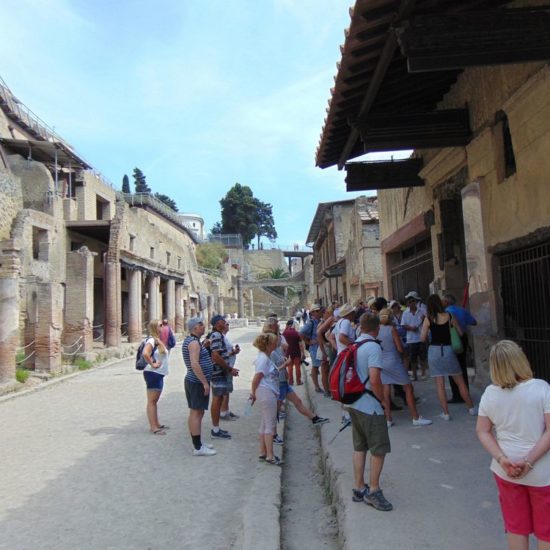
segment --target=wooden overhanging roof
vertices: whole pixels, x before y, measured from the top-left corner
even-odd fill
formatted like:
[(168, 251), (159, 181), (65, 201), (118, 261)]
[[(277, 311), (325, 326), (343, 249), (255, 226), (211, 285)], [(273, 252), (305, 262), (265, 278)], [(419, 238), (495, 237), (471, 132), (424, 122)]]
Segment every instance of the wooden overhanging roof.
[(436, 107), (455, 82), (463, 67), (550, 59), (550, 0), (548, 7), (517, 9), (504, 8), (508, 0), (358, 0), (350, 11), (351, 21), (342, 49), (342, 53), (316, 155), (316, 165), (324, 169), (337, 164), (341, 170), (347, 161), (368, 152), (465, 145), (471, 137), (467, 108), (436, 111)]

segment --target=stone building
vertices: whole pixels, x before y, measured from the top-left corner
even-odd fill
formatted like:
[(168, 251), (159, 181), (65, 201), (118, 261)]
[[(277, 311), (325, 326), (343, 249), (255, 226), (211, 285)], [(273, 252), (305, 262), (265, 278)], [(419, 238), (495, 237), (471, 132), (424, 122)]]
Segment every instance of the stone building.
[[(424, 296), (431, 292), (452, 291), (462, 303), (464, 296), (479, 325), (472, 330), (476, 367), (482, 378), (487, 378), (487, 354), (492, 342), (505, 337), (518, 341), (528, 355), (538, 376), (550, 379), (550, 293), (547, 282), (550, 269), (550, 192), (545, 182), (550, 171), (550, 82), (549, 51), (538, 46), (550, 33), (550, 3), (537, 1), (460, 2), (460, 10), (441, 0), (430, 4), (429, 16), (421, 3), (358, 0), (354, 7), (317, 155), (317, 165), (346, 167), (348, 190), (378, 189), (384, 285), (395, 299), (414, 289)], [(402, 161), (347, 162), (365, 152), (413, 149), (411, 157)]]
[(367, 197), (361, 196), (354, 200), (339, 201), (319, 204), (311, 225), (306, 243), (313, 245), (314, 254), (312, 263), (314, 291), (309, 290), (310, 299), (325, 306), (335, 300), (341, 303), (357, 300), (372, 295), (382, 294), (382, 280), (377, 203), (376, 197)]
[(177, 331), (183, 331), (185, 316), (201, 313), (208, 317), (214, 310), (224, 313), (224, 301), (236, 309), (238, 271), (228, 265), (221, 274), (206, 273), (197, 266), (195, 255), (196, 236), (173, 211), (149, 195), (125, 195), (116, 191), (67, 143), (21, 104), (4, 84), (0, 81), (0, 275), (0, 384), (10, 384), (14, 381), (16, 349), (23, 349), (28, 357), (24, 366), (47, 372), (60, 372), (64, 356), (91, 353), (100, 341), (105, 346), (120, 346), (122, 338), (134, 343), (142, 339), (148, 320), (165, 316)]

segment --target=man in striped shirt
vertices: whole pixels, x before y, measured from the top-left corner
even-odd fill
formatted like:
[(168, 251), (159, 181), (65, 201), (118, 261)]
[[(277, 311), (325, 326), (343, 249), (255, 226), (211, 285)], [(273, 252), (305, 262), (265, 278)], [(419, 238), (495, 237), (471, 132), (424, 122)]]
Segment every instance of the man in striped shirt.
[(202, 319), (198, 317), (190, 318), (187, 325), (189, 335), (183, 340), (182, 351), (184, 362), (187, 368), (187, 373), (184, 381), (185, 391), (189, 409), (188, 425), (194, 447), (193, 454), (197, 456), (215, 456), (216, 452), (211, 445), (203, 444), (201, 440), (201, 429), (203, 416), (208, 407), (210, 392), (210, 383), (213, 367), (212, 361), (207, 349), (200, 343), (200, 337), (205, 333), (205, 327)]

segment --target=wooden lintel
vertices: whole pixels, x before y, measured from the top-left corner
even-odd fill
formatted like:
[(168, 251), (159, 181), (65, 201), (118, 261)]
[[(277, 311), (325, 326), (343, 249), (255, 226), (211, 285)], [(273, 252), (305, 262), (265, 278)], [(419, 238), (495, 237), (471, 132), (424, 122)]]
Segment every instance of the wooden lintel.
[(495, 9), (477, 12), (466, 12), (441, 15), (426, 15), (415, 17), (397, 27), (396, 32), (401, 50), (407, 61), (409, 72), (441, 71), (476, 66), (543, 61), (550, 60), (550, 6), (537, 8)]
[(362, 119), (358, 120), (354, 125), (357, 129), (367, 152), (373, 151), (460, 146), (466, 145), (471, 138), (471, 131), (469, 125), (468, 109), (450, 109), (438, 111), (411, 113), (370, 113)]
[(423, 168), (423, 162), (421, 158), (412, 158), (408, 159), (389, 161), (361, 162), (346, 163), (345, 168), (347, 173), (346, 178), (347, 191), (358, 191), (424, 186), (424, 180), (417, 174)]

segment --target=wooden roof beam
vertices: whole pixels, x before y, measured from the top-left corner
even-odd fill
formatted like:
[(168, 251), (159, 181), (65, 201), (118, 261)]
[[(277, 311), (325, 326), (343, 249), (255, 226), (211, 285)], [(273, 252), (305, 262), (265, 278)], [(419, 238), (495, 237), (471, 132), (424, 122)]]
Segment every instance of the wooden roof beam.
[(425, 15), (414, 17), (409, 21), (399, 25), (396, 30), (402, 53), (407, 59), (409, 73), (458, 69), (467, 67), (550, 60), (550, 6), (539, 8), (497, 9), (482, 11), (465, 12), (442, 15)]

